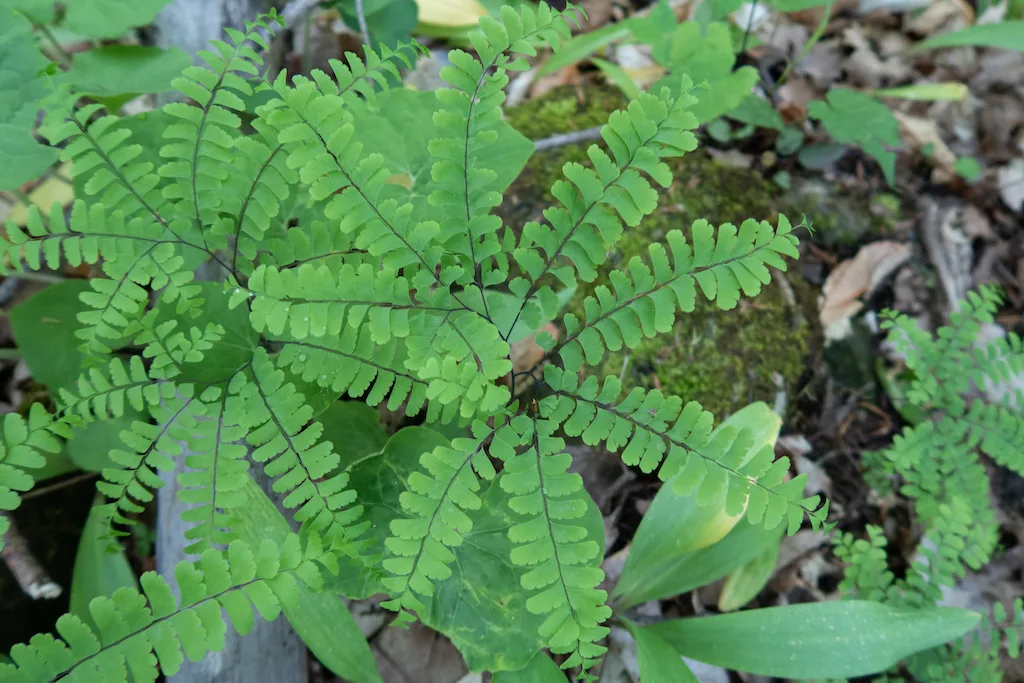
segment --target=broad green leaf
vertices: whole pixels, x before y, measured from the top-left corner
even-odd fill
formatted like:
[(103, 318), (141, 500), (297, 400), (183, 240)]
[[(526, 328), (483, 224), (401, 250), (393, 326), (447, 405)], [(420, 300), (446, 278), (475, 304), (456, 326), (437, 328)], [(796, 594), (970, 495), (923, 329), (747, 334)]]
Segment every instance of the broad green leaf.
[(728, 117), (742, 122), (761, 127), (782, 130), (785, 125), (781, 117), (769, 101), (754, 94), (747, 94), (736, 107), (726, 113)]
[[(436, 214), (436, 210), (428, 204), (427, 198), (434, 188), (431, 167), (435, 159), (429, 150), (429, 141), (441, 136), (433, 120), (433, 114), (439, 106), (435, 92), (421, 92), (400, 88), (384, 92), (377, 96), (375, 113), (371, 121), (361, 131), (360, 139), (364, 146), (364, 153), (379, 153), (384, 157), (386, 168), (396, 176), (395, 181), (388, 189), (398, 194), (406, 194), (405, 186), (422, 220)], [(487, 190), (502, 192), (518, 177), (533, 151), (533, 144), (520, 133), (502, 120), (495, 124), (498, 139), (487, 147), (487, 166), (496, 172), (496, 177), (485, 186)]]
[(835, 0), (770, 0), (768, 4), (783, 12), (795, 12), (831, 4)]
[(552, 55), (543, 65), (538, 72), (538, 77), (542, 77), (574, 64), (596, 53), (608, 45), (629, 36), (631, 30), (623, 23), (610, 23), (594, 31), (579, 34), (563, 44), (556, 54)]
[(706, 82), (706, 86), (693, 91), (699, 102), (689, 108), (700, 123), (706, 123), (737, 107), (750, 92), (758, 77), (757, 70), (747, 65), (733, 71), (736, 59), (733, 50), (731, 33), (728, 24), (723, 22), (711, 22), (703, 32), (697, 21), (689, 21), (678, 25), (671, 37), (653, 46), (652, 55), (655, 60), (667, 68), (669, 73), (655, 84), (651, 91), (656, 92), (662, 87), (669, 87), (672, 92), (678, 92), (681, 75), (688, 74), (696, 85)]
[(538, 652), (524, 668), (514, 671), (505, 671), (493, 673), (491, 683), (565, 683), (567, 679), (563, 671), (543, 652)]
[(723, 612), (730, 612), (738, 609), (754, 598), (763, 588), (772, 577), (778, 558), (781, 544), (777, 538), (775, 543), (770, 543), (768, 548), (746, 563), (731, 572), (724, 583), (718, 600), (718, 609)]
[(171, 80), (181, 75), (182, 70), (190, 64), (189, 56), (177, 47), (166, 50), (155, 47), (117, 44), (96, 48), (76, 54), (66, 77), (77, 92), (107, 102), (111, 110), (116, 112), (123, 103), (138, 94), (163, 92), (171, 89)]
[(895, 180), (895, 154), (886, 147), (900, 147), (899, 125), (889, 108), (866, 94), (837, 86), (828, 92), (827, 101), (813, 101), (808, 106), (809, 116), (819, 120), (836, 142), (844, 144), (855, 144), (878, 161), (889, 184), (893, 184)]
[[(731, 517), (716, 507), (698, 505), (696, 493), (686, 496), (676, 495), (670, 480), (659, 490), (635, 534), (622, 575), (613, 593), (626, 607), (652, 599), (667, 597), (703, 585), (710, 569), (719, 567), (717, 562), (704, 566), (696, 552), (725, 541), (734, 529), (747, 545), (778, 539), (781, 530), (766, 531), (745, 521), (742, 513)], [(731, 416), (717, 428), (716, 432), (724, 429), (747, 430), (756, 450), (774, 446), (782, 421), (763, 401), (745, 407)], [(745, 561), (741, 561), (711, 579), (718, 578)]]
[[(544, 308), (541, 314), (541, 318), (536, 326), (531, 325), (525, 315), (521, 315), (515, 322), (514, 328), (510, 330), (507, 341), (513, 343), (528, 338), (545, 324), (555, 319), (558, 315), (572, 299), (576, 291), (576, 287), (568, 287), (557, 292), (551, 306)], [(502, 292), (488, 291), (486, 295), (493, 321), (497, 328), (503, 332), (509, 329), (521, 307), (522, 299), (511, 294)]]
[(1007, 20), (996, 23), (971, 26), (957, 31), (941, 34), (918, 43), (912, 49), (916, 51), (946, 47), (973, 46), (1000, 48), (1020, 51), (1024, 51), (1024, 20)]
[(678, 22), (671, 4), (668, 0), (658, 0), (657, 4), (653, 7), (648, 15), (643, 17), (634, 16), (624, 22), (634, 37), (642, 43), (653, 46), (660, 41), (668, 38), (673, 32)]
[(45, 454), (45, 464), (41, 468), (31, 470), (31, 476), (37, 485), (44, 481), (78, 470), (79, 468), (73, 460), (68, 456), (66, 452), (62, 451), (58, 453), (49, 453)]
[(639, 667), (641, 680), (645, 683), (697, 683), (697, 679), (687, 666), (682, 657), (671, 645), (650, 629), (642, 627), (628, 620), (623, 621), (636, 642)]
[(967, 181), (972, 182), (979, 180), (982, 176), (984, 171), (978, 160), (972, 157), (961, 157), (956, 160), (953, 167), (955, 172)]
[(672, 620), (648, 627), (684, 656), (733, 670), (774, 677), (798, 679), (831, 679), (864, 676), (884, 671), (910, 655), (942, 644), (961, 636), (978, 624), (981, 615), (964, 609), (936, 608), (913, 610), (899, 609), (876, 602), (851, 600), (800, 604), (746, 611), (726, 615)]
[(117, 38), (132, 28), (150, 24), (161, 10), (171, 0), (76, 0), (68, 3), (64, 22), (68, 28), (84, 37), (95, 38)]
[(0, 190), (13, 189), (41, 175), (58, 157), (58, 151), (40, 144), (33, 138), (32, 131), (41, 102), (49, 91), (45, 78), (36, 76), (50, 61), (37, 49), (31, 23), (22, 15), (14, 12), (6, 6), (0, 5), (0, 93), (4, 93), (0, 100)]
[(632, 99), (637, 97), (639, 89), (632, 79), (621, 66), (606, 60), (598, 58), (592, 58), (593, 63), (599, 67), (604, 74), (608, 81), (617, 87), (628, 97)]
[(133, 420), (149, 421), (146, 416), (128, 407), (124, 416), (108, 421), (95, 421), (73, 429), (71, 435), (65, 445), (66, 454), (76, 466), (86, 471), (99, 472), (104, 468), (115, 466), (109, 456), (112, 449), (123, 449), (124, 445), (119, 436), (121, 431), (130, 429)]
[(963, 101), (970, 92), (966, 84), (955, 82), (945, 82), (943, 83), (923, 83), (897, 87), (874, 90), (870, 91), (875, 97), (887, 97), (921, 101)]
[(80, 374), (86, 357), (79, 351), (80, 340), (74, 334), (80, 325), (77, 320), (77, 314), (87, 308), (78, 298), (81, 293), (90, 289), (86, 280), (73, 279), (49, 286), (12, 308), (8, 316), (16, 342), (34, 378), (52, 390), (73, 386)]
[(249, 322), (247, 310), (243, 305), (231, 310), (228, 305), (229, 297), (222, 284), (211, 282), (198, 282), (204, 302), (201, 314), (193, 319), (187, 314), (179, 314), (173, 307), (165, 306), (160, 309), (159, 321), (174, 319), (179, 322), (175, 331), (187, 331), (190, 326), (203, 330), (210, 324), (217, 324), (224, 328), (224, 336), (205, 352), (203, 361), (185, 366), (184, 377), (202, 382), (216, 382), (229, 378), (250, 360), (257, 345), (258, 335)]
[(92, 622), (92, 617), (87, 606), (94, 598), (104, 596), (109, 597), (118, 588), (127, 587), (139, 590), (135, 575), (120, 544), (111, 544), (104, 537), (107, 531), (107, 523), (99, 505), (94, 505), (87, 518), (78, 547), (71, 582), (69, 611), (88, 622)]
[[(284, 606), (284, 612), (292, 626), (318, 660), (335, 674), (354, 683), (382, 683), (369, 646), (344, 602), (338, 595), (330, 591), (315, 592), (299, 580), (295, 587), (299, 597), (293, 607)], [(289, 524), (255, 481), (250, 476), (241, 493), (246, 502), (239, 508), (244, 510), (236, 529), (242, 540), (257, 548), (266, 538), (280, 544), (291, 531)]]
[(328, 440), (334, 445), (333, 451), (341, 457), (339, 469), (347, 469), (363, 458), (381, 452), (388, 440), (388, 434), (380, 423), (380, 416), (375, 409), (360, 401), (342, 401), (334, 403), (317, 418), (324, 426), (323, 440)]

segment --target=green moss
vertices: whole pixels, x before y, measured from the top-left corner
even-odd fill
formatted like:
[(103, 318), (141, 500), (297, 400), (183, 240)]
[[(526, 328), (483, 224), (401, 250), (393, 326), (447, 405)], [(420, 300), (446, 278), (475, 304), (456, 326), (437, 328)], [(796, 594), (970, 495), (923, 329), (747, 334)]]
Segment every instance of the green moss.
[[(774, 282), (754, 300), (744, 300), (732, 311), (720, 311), (714, 306), (700, 301), (695, 312), (678, 316), (673, 332), (645, 342), (629, 353), (611, 353), (600, 366), (589, 370), (599, 376), (610, 374), (623, 377), (624, 385), (653, 388), (699, 402), (717, 415), (724, 416), (753, 400), (773, 402), (778, 390), (791, 387), (804, 368), (811, 335), (810, 327), (788, 303), (781, 284)], [(581, 286), (569, 308), (578, 314), (582, 311), (582, 299), (607, 280), (605, 274), (614, 268), (621, 268), (632, 256), (645, 254), (651, 241), (662, 241), (670, 229), (687, 229), (699, 217), (716, 223), (731, 222), (738, 224), (746, 218), (774, 220), (778, 212), (777, 188), (754, 171), (721, 165), (699, 151), (669, 162), (676, 181), (662, 193), (659, 210), (635, 228), (628, 228), (595, 282)], [(621, 104), (621, 98), (598, 90), (581, 104), (574, 91), (555, 92), (545, 100), (529, 103), (508, 112), (509, 122), (533, 140), (555, 133), (581, 129), (602, 123), (610, 111)], [(552, 202), (550, 188), (566, 161), (587, 162), (584, 145), (572, 145), (535, 155), (507, 193), (500, 211), (507, 224), (517, 227), (530, 220), (542, 220), (541, 211)]]

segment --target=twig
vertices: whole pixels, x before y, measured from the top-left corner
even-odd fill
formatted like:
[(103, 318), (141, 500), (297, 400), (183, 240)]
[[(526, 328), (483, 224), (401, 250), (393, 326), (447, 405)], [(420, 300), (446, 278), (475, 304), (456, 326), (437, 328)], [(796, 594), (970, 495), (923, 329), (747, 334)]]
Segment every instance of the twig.
[(4, 535), (4, 545), (0, 554), (23, 591), (33, 600), (44, 599), (53, 599), (58, 597), (63, 593), (62, 587), (52, 581), (45, 570), (38, 562), (32, 554), (25, 539), (20, 533), (12, 520), (8, 517), (9, 527)]
[(821, 20), (815, 30), (794, 60), (789, 63), (783, 73), (775, 83), (776, 88), (780, 86), (785, 82), (793, 68), (805, 58), (821, 38), (825, 31), (831, 18), (832, 2), (829, 2), (825, 7)]
[(35, 488), (23, 494), (20, 499), (24, 500), (48, 494), (53, 492), (99, 476), (98, 472), (85, 472), (44, 487)]
[(597, 126), (569, 133), (557, 134), (535, 141), (535, 151), (543, 151), (557, 148), (562, 146), (584, 142), (588, 142), (600, 139), (600, 132), (603, 126)]
[(363, 0), (355, 0), (356, 13), (359, 24), (360, 31), (362, 35), (363, 42), (368, 48), (370, 45), (370, 34), (365, 15)]
[(738, 53), (744, 53), (746, 50), (749, 36), (751, 32), (753, 23), (757, 8), (758, 0), (753, 0), (749, 10), (749, 15), (746, 27), (743, 34), (742, 43)]
[(73, 59), (72, 55), (64, 48), (56, 38), (44, 24), (40, 24), (33, 21), (33, 28), (41, 33), (51, 44), (57, 53), (61, 65), (66, 69), (71, 67)]

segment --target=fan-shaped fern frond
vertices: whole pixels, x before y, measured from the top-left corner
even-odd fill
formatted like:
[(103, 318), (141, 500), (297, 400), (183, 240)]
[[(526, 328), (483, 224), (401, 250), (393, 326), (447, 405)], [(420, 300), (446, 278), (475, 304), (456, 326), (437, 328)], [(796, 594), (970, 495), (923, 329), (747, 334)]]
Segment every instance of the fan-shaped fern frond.
[(330, 474), (338, 467), (340, 460), (329, 441), (319, 441), (324, 427), (318, 422), (311, 422), (312, 410), (292, 384), (286, 382), (284, 372), (277, 367), (264, 350), (258, 349), (251, 363), (252, 379), (243, 374), (236, 375), (229, 388), (245, 401), (246, 425), (250, 430), (245, 439), (255, 448), (251, 457), (255, 462), (264, 463), (264, 471), (273, 481), (273, 490), (286, 495), (282, 503), (287, 509), (298, 508), (294, 514), (295, 519), (333, 545), (349, 544), (363, 531), (356, 523), (362, 513), (362, 507), (355, 503), (356, 493), (348, 488), (349, 473)]
[(503, 490), (512, 495), (508, 506), (524, 520), (509, 529), (509, 539), (515, 545), (510, 556), (514, 564), (530, 568), (521, 578), (522, 587), (535, 592), (525, 603), (530, 613), (547, 615), (539, 630), (552, 652), (569, 655), (562, 668), (581, 667), (584, 676), (606, 649), (597, 643), (609, 633), (602, 623), (611, 616), (606, 592), (597, 588), (604, 578), (599, 562), (603, 550), (594, 539), (588, 539), (587, 529), (576, 523), (586, 512), (585, 499), (580, 496), (584, 484), (579, 474), (567, 472), (573, 458), (564, 451), (564, 441), (554, 436), (557, 423), (520, 416), (512, 421), (520, 436), (519, 452), (508, 460), (499, 482)]
[[(430, 141), (430, 150), (436, 159), (431, 172), (436, 188), (429, 196), (429, 203), (444, 210), (443, 241), (447, 250), (462, 257), (464, 270), (480, 291), (488, 284), (506, 281), (508, 263), (494, 276), (492, 258), (507, 262), (497, 234), (503, 223), (489, 212), (501, 202), (501, 192), (494, 189), (497, 162), (489, 148), (498, 138), (496, 124), (501, 122), (501, 105), (504, 100), (504, 87), (508, 81), (507, 71), (526, 68), (525, 60), (512, 61), (515, 54), (535, 55), (537, 45), (556, 46), (570, 35), (570, 20), (575, 18), (572, 5), (561, 12), (553, 12), (543, 2), (536, 10), (526, 5), (502, 8), (502, 23), (486, 16), (480, 19), (479, 29), (470, 35), (479, 59), (457, 48), (449, 53), (450, 64), (441, 70), (441, 77), (453, 87), (438, 89), (436, 94), (443, 107), (434, 113), (434, 121), (442, 136)], [(479, 291), (473, 300), (481, 299), (483, 293)]]
[(730, 516), (745, 512), (751, 523), (762, 523), (768, 530), (786, 519), (789, 534), (796, 533), (806, 515), (816, 529), (827, 518), (827, 505), (817, 496), (803, 498), (806, 477), (802, 475), (785, 481), (790, 466), (787, 458), (775, 459), (771, 446), (755, 451), (746, 435), (724, 428), (712, 439), (713, 417), (696, 402), (683, 403), (678, 397), (636, 388), (620, 401), (621, 384), (615, 376), (608, 376), (601, 387), (593, 375), (580, 384), (577, 373), (546, 366), (545, 381), (554, 393), (540, 401), (541, 414), (553, 424), (560, 425), (567, 436), (581, 436), (586, 444), (603, 444), (612, 452), (620, 452), (626, 465), (638, 465), (644, 472), (652, 472), (660, 466), (659, 477), (665, 481), (671, 480), (674, 490), (684, 496), (696, 491), (699, 504), (721, 506)]
[(420, 597), (428, 598), (434, 595), (434, 582), (446, 580), (452, 573), (450, 566), (456, 559), (450, 548), (460, 546), (474, 524), (465, 512), (479, 509), (481, 504), (479, 479), (492, 480), (496, 472), (484, 450), (485, 442), (495, 431), (480, 422), (473, 424), (473, 439), (455, 439), (450, 446), (439, 446), (421, 456), (420, 461), (426, 472), (416, 471), (409, 477), (406, 490), (399, 497), (402, 509), (407, 517), (393, 520), (390, 526), (391, 534), (386, 540), (386, 548), (393, 556), (384, 561), (384, 569), (395, 575), (384, 579), (384, 585), (393, 597), (381, 606), (399, 612), (398, 623), (407, 623), (413, 620), (412, 614), (425, 610)]
[(364, 262), (366, 251), (354, 249), (352, 235), (333, 230), (322, 220), (313, 220), (306, 226), (301, 225), (287, 230), (284, 237), (271, 239), (266, 249), (266, 263), (275, 265), (281, 269), (299, 267), (307, 263), (325, 263), (333, 268), (348, 263), (356, 266)]
[(119, 588), (112, 596), (95, 598), (88, 607), (98, 630), (94, 630), (78, 616), (66, 614), (55, 623), (59, 639), (47, 634), (36, 635), (29, 643), (16, 645), (9, 651), (13, 664), (0, 663), (0, 679), (12, 683), (43, 683), (57, 679), (75, 683), (99, 679), (107, 683), (156, 680), (160, 672), (169, 677), (178, 672), (185, 658), (198, 662), (209, 652), (224, 649), (227, 626), (222, 611), (227, 613), (236, 632), (245, 635), (254, 625), (253, 607), (263, 619), (275, 620), (285, 606), (293, 605), (298, 598), (296, 579), (316, 591), (323, 586), (323, 570), (337, 571), (337, 557), (313, 536), (302, 549), (298, 536), (289, 535), (280, 548), (268, 540), (263, 542), (256, 553), (242, 541), (233, 541), (225, 553), (211, 549), (205, 550), (197, 563), (181, 562), (174, 568), (181, 599), (175, 600), (169, 583), (152, 571), (141, 576), (142, 593), (127, 587)]
[(680, 231), (672, 230), (666, 236), (672, 260), (663, 246), (656, 243), (649, 246), (650, 268), (638, 256), (630, 260), (625, 271), (613, 270), (609, 275), (612, 287), (599, 286), (584, 302), (585, 321), (579, 321), (573, 313), (565, 316), (566, 336), (554, 347), (567, 369), (578, 370), (584, 363), (595, 364), (609, 351), (633, 348), (643, 340), (672, 329), (677, 311), (694, 311), (698, 286), (706, 298), (724, 309), (733, 309), (741, 295), (754, 296), (772, 279), (768, 266), (786, 270), (784, 256), (797, 257), (796, 238), (787, 217), (780, 215), (777, 229), (764, 221), (746, 220), (738, 230), (732, 224), (723, 224), (717, 232), (703, 219), (692, 224), (693, 251)]

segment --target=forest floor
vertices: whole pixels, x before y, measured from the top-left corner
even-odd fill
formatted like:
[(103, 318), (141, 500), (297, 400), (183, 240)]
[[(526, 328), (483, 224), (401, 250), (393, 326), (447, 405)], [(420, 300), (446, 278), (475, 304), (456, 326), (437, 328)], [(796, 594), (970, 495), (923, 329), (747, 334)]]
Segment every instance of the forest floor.
[[(787, 14), (755, 8), (733, 20), (754, 37), (740, 60), (761, 72), (776, 109), (787, 122), (806, 122), (807, 104), (838, 85), (862, 89), (954, 82), (967, 86), (962, 97), (932, 101), (885, 99), (900, 122), (902, 146), (896, 150), (894, 183), (888, 183), (874, 160), (854, 147), (837, 145), (809, 124), (801, 148), (780, 154), (777, 132), (728, 123), (705, 130), (699, 151), (681, 161), (662, 210), (636, 232), (642, 241), (665, 227), (704, 217), (715, 223), (807, 214), (816, 230), (801, 237), (801, 258), (773, 295), (728, 317), (704, 311), (682, 331), (687, 343), (616, 361), (636, 384), (675, 387), (685, 398), (707, 399), (721, 418), (753, 399), (766, 401), (786, 416), (776, 450), (809, 477), (807, 492), (827, 495), (839, 530), (861, 534), (869, 523), (885, 528), (896, 573), (910, 564), (921, 534), (908, 501), (887, 482), (865, 482), (863, 455), (885, 449), (911, 418), (901, 392), (907, 378), (878, 324), (884, 309), (910, 314), (930, 331), (944, 324), (959, 298), (981, 284), (999, 284), (1006, 298), (996, 322), (1006, 331), (1021, 331), (1024, 320), (1024, 52), (970, 47), (915, 53), (906, 49), (914, 41), (972, 23), (976, 9), (963, 1), (936, 0), (925, 11), (905, 12), (886, 2), (836, 2), (826, 17), (823, 7)], [(539, 77), (537, 68), (510, 83), (508, 119), (533, 140), (600, 124), (618, 98), (598, 68), (584, 60)], [(70, 586), (74, 549), (93, 496), (95, 478), (69, 471), (33, 491), (13, 519), (56, 584)], [(353, 605), (358, 622), (372, 641), (386, 683), (473, 683), (456, 649), (441, 636), (419, 625), (406, 632), (384, 628), (387, 619), (372, 600)], [(574, 444), (575, 464), (606, 519), (608, 575), (620, 573), (634, 531), (658, 488), (657, 479), (622, 466), (615, 456)], [(948, 597), (949, 604), (972, 607), (1024, 594), (1024, 479), (987, 462), (1003, 551), (982, 571), (968, 575)], [(784, 539), (774, 576), (754, 602), (764, 606), (828, 599), (834, 596), (843, 569), (825, 535), (807, 529)], [(67, 608), (66, 598), (34, 601), (21, 593), (5, 566), (0, 566), (0, 651), (45, 629)], [(553, 169), (582, 155), (586, 142), (539, 153), (507, 196), (501, 211), (509, 221), (531, 220), (545, 203)], [(0, 374), (0, 409), (16, 410), (44, 390), (17, 359), (7, 359)], [(640, 86), (661, 76), (645, 47), (624, 42), (601, 51)], [(692, 594), (646, 606), (652, 617), (698, 614), (714, 608), (720, 581)], [(614, 633), (601, 680), (608, 683), (636, 680), (637, 662), (630, 640)], [(336, 23), (321, 16), (310, 32), (317, 50), (296, 46), (295, 52), (316, 61), (341, 55)], [(609, 0), (584, 0), (591, 32), (646, 10)], [(0, 303), (7, 310), (43, 288), (47, 283), (9, 278), (0, 283)], [(430, 60), (409, 77), (421, 90), (435, 86), (444, 46), (438, 42)], [(151, 569), (151, 538), (143, 534), (131, 542), (135, 569)], [(709, 667), (695, 672), (702, 683), (760, 679)], [(771, 85), (788, 63), (805, 51), (781, 87)], [(14, 344), (6, 318), (0, 320), (0, 345)], [(336, 680), (312, 661), (314, 681)], [(694, 7), (673, 2), (677, 17), (686, 19)], [(1024, 670), (1007, 670), (1007, 680), (1024, 681)], [(527, 358), (535, 351), (527, 345), (517, 350)], [(964, 174), (963, 158), (977, 165)], [(743, 338), (745, 343), (730, 346), (722, 341)]]

